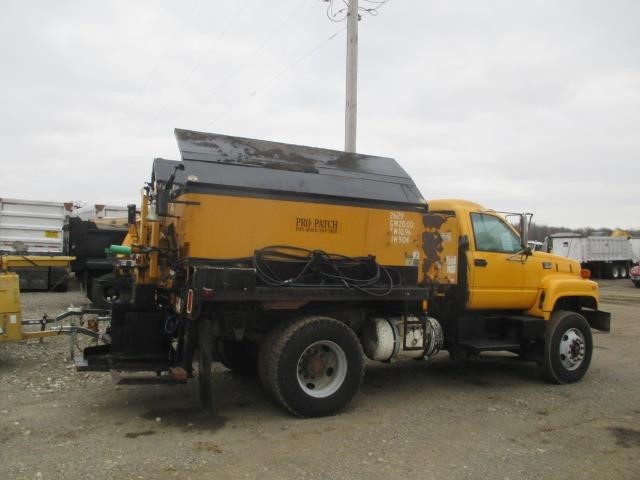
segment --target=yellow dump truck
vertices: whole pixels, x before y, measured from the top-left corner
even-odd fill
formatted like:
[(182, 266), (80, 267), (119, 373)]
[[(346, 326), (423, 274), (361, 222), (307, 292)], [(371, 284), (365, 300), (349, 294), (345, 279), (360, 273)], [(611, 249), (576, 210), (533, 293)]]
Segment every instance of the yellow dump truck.
[[(257, 374), (268, 392), (283, 406), (298, 416), (317, 416), (337, 413), (352, 399), (364, 378), (364, 356), (383, 363), (405, 358), (427, 359), (445, 348), (455, 360), (492, 351), (506, 351), (538, 363), (546, 379), (563, 384), (582, 379), (590, 364), (593, 344), (591, 328), (609, 331), (609, 314), (598, 309), (598, 287), (575, 261), (532, 250), (526, 244), (527, 217), (523, 215), (517, 230), (498, 213), (460, 199), (425, 201), (415, 184), (394, 159), (184, 130), (175, 130), (182, 161), (155, 159), (137, 220), (135, 209), (130, 211), (131, 228), (124, 245), (112, 246), (112, 253), (119, 255), (118, 272), (133, 279), (132, 300), (113, 304), (109, 344), (86, 348), (76, 364), (81, 370), (150, 371), (161, 375), (149, 378), (183, 381), (197, 375), (201, 404), (212, 411), (211, 362), (219, 361), (239, 374)], [(119, 377), (124, 381), (141, 381), (141, 376)]]

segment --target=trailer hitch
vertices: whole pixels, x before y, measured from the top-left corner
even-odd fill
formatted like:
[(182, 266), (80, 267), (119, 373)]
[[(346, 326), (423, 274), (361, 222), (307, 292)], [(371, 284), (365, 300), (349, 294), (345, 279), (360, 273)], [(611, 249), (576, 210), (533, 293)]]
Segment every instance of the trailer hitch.
[[(40, 325), (40, 331), (23, 331), (21, 335), (22, 339), (33, 339), (37, 338), (41, 341), (46, 337), (56, 336), (63, 334), (69, 335), (70, 341), (70, 358), (72, 361), (75, 357), (77, 335), (80, 334), (88, 336), (104, 343), (110, 343), (111, 340), (109, 335), (105, 333), (101, 333), (98, 328), (100, 322), (107, 322), (111, 320), (110, 311), (108, 310), (91, 308), (68, 308), (66, 311), (54, 317), (50, 317), (44, 313), (41, 319), (27, 319), (21, 321), (22, 326), (33, 325)], [(46, 328), (47, 324), (59, 322), (70, 317), (80, 317), (80, 325), (74, 324), (54, 326), (47, 330)], [(94, 319), (89, 320), (87, 328), (83, 324), (83, 317), (86, 315), (95, 315)]]

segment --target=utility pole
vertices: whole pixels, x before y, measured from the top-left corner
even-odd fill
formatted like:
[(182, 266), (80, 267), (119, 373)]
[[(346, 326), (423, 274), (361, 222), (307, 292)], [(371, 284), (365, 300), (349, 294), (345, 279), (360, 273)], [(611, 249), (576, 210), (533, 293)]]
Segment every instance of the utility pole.
[(357, 75), (358, 53), (358, 22), (359, 18), (358, 7), (358, 0), (349, 0), (347, 20), (347, 49), (346, 72), (346, 90), (345, 113), (345, 151), (355, 153), (356, 149), (357, 106)]

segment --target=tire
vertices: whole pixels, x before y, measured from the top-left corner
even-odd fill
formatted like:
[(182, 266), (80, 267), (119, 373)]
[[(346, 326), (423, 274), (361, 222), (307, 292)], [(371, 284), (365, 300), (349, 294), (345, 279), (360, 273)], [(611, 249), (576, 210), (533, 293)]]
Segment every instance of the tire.
[(619, 270), (617, 265), (612, 265), (610, 268), (610, 277), (613, 279), (618, 279), (620, 276)]
[(202, 408), (211, 415), (213, 415), (213, 398), (212, 373), (213, 328), (211, 320), (200, 318), (198, 326), (198, 385), (199, 401)]
[(68, 282), (66, 281), (63, 282), (55, 286), (55, 288), (53, 288), (53, 291), (57, 292), (61, 292), (63, 293), (68, 291)]
[(131, 296), (131, 284), (126, 278), (113, 274), (106, 274), (94, 279), (93, 279), (89, 298), (96, 307), (108, 309), (116, 302), (128, 302)]
[(591, 329), (583, 316), (577, 313), (568, 311), (558, 311), (553, 313), (546, 327), (544, 354), (540, 367), (544, 378), (550, 382), (560, 384), (564, 384), (577, 382), (586, 374), (592, 358), (593, 344)]
[(284, 331), (290, 327), (291, 322), (282, 320), (271, 327), (267, 334), (260, 344), (258, 355), (258, 370), (259, 378), (266, 392), (275, 399), (277, 399), (276, 392), (272, 390), (271, 374), (270, 369), (271, 368), (270, 359), (275, 344), (282, 335), (284, 335)]
[(59, 267), (50, 267), (48, 270), (48, 283), (46, 289), (51, 292), (64, 292), (68, 291), (68, 279), (71, 272)]
[(359, 389), (364, 373), (363, 351), (356, 335), (347, 325), (329, 317), (313, 316), (290, 323), (277, 324), (261, 344), (258, 363), (261, 380), (266, 390), (283, 406), (295, 415), (302, 417), (315, 417), (336, 414), (348, 404)]
[(627, 267), (624, 265), (620, 265), (618, 268), (618, 270), (620, 278), (627, 278), (628, 274)]
[(239, 375), (249, 377), (254, 377), (258, 375), (258, 345), (247, 339), (239, 340), (241, 341), (224, 339), (219, 341), (216, 350), (215, 348), (216, 357), (226, 368)]
[(640, 281), (635, 281), (633, 282), (636, 288), (640, 288)]

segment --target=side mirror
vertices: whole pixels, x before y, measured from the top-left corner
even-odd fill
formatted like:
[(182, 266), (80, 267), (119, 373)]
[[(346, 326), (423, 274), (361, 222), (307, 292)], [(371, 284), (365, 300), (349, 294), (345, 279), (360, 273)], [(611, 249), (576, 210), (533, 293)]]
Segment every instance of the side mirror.
[(526, 214), (522, 214), (520, 218), (520, 233), (521, 245), (523, 249), (527, 249), (528, 247), (528, 228), (529, 226), (527, 222), (527, 218)]

